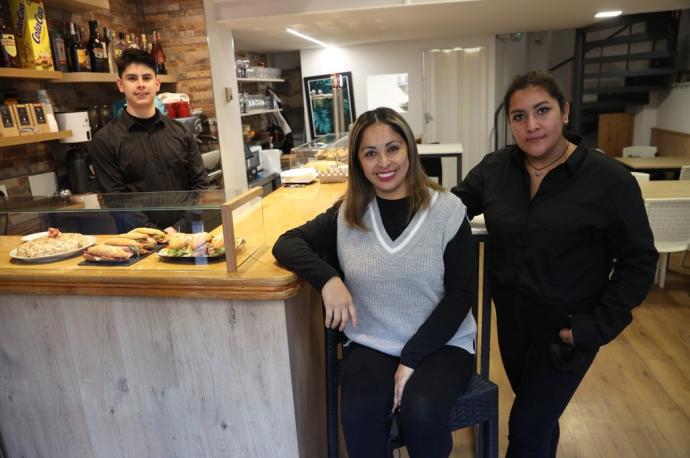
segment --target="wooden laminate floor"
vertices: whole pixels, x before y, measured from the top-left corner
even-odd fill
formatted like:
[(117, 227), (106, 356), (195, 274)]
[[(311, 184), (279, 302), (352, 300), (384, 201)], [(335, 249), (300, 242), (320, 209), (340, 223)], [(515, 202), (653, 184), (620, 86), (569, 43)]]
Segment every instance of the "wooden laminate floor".
[[(690, 268), (679, 267), (680, 256), (673, 255), (665, 289), (654, 286), (643, 304), (634, 311), (634, 321), (619, 337), (601, 350), (588, 374), (561, 418), (561, 437), (558, 453), (558, 458), (661, 458), (690, 457)], [(491, 352), (491, 378), (500, 387), (500, 456), (505, 456), (507, 445), (507, 420), (513, 396), (502, 366), (495, 336), (495, 321)], [(454, 432), (453, 458), (473, 456), (473, 443), (469, 429)], [(685, 263), (690, 266), (690, 254)], [(404, 450), (400, 456), (408, 457)]]

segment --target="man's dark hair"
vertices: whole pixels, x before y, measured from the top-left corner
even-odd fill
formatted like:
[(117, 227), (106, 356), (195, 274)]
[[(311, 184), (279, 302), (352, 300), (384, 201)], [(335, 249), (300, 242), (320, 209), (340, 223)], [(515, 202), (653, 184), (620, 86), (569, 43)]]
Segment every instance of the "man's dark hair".
[(117, 68), (119, 77), (121, 78), (125, 69), (132, 64), (139, 64), (147, 66), (153, 70), (154, 74), (156, 74), (156, 63), (154, 58), (148, 53), (146, 51), (134, 48), (123, 50), (122, 56), (117, 61)]

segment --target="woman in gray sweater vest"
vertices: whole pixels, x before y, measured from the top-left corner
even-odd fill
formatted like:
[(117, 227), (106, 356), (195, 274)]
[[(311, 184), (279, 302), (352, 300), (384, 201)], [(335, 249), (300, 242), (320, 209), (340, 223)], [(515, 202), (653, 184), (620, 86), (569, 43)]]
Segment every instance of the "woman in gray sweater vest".
[(341, 400), (342, 422), (350, 458), (389, 456), (389, 413), (398, 407), (405, 443), (411, 457), (448, 457), (452, 448), (452, 437), (447, 425), (452, 402), (466, 389), (473, 371), (476, 325), (470, 309), (476, 294), (477, 279), (473, 242), (463, 203), (429, 179), (422, 169), (411, 129), (400, 115), (385, 107), (361, 114), (350, 133), (348, 191), (341, 201), (313, 220), (282, 235), (273, 249), (273, 254), (282, 265), (296, 272), (322, 293), (325, 311), (325, 326), (343, 331), (348, 338), (344, 355)]

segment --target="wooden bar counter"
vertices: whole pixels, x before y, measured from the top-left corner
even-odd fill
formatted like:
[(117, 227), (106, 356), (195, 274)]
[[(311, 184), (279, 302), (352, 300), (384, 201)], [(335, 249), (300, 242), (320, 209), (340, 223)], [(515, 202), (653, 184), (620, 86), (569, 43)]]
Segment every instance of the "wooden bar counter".
[(282, 188), (265, 197), (263, 207), (267, 246), (253, 253), (232, 275), (225, 271), (225, 264), (187, 265), (162, 262), (154, 254), (129, 267), (79, 267), (80, 257), (44, 264), (11, 263), (8, 252), (20, 244), (19, 236), (0, 236), (0, 429), (9, 457), (322, 457), (326, 455), (323, 368), (323, 327), (319, 295), (290, 272), (278, 267), (269, 250), (281, 232), (306, 221), (330, 206), (344, 192), (345, 184), (314, 184), (301, 188)]

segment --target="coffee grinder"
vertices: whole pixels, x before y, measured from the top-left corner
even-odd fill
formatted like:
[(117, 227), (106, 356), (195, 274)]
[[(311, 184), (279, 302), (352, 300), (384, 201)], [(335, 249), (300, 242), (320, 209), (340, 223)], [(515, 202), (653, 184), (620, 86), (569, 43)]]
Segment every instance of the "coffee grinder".
[(61, 131), (68, 130), (72, 130), (72, 136), (60, 140), (61, 143), (67, 143), (73, 146), (67, 153), (67, 168), (71, 192), (74, 194), (84, 194), (89, 192), (88, 181), (91, 175), (87, 163), (87, 151), (86, 144), (91, 141), (91, 129), (87, 111), (82, 112), (62, 113), (57, 113), (55, 116)]

